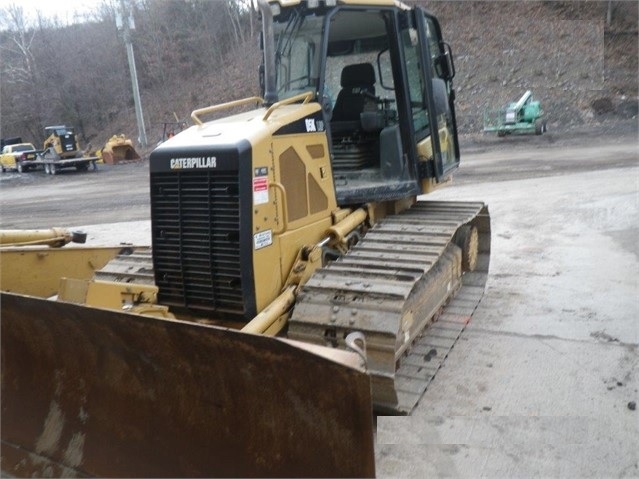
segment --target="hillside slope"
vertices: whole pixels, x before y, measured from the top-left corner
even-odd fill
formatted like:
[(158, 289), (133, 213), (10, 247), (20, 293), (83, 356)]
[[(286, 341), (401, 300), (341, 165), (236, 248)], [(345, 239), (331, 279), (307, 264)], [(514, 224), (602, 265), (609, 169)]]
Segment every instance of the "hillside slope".
[[(609, 125), (621, 120), (636, 121), (638, 88), (638, 44), (639, 3), (634, 1), (448, 1), (427, 0), (410, 3), (422, 5), (438, 17), (455, 57), (458, 125), (461, 135), (482, 133), (484, 110), (501, 108), (530, 89), (543, 106), (550, 131)], [(40, 86), (23, 90), (24, 79), (5, 67), (2, 73), (0, 129), (3, 137), (20, 136), (39, 145), (43, 139), (43, 125), (69, 123), (76, 127), (83, 144), (99, 148), (111, 135), (123, 133), (135, 140), (138, 132), (125, 52), (110, 13), (105, 13), (93, 22), (65, 27), (47, 26), (36, 30), (33, 45), (41, 72), (26, 80)], [(137, 12), (138, 32), (133, 41), (149, 146), (141, 152), (145, 157), (162, 138), (163, 123), (178, 119), (190, 123), (190, 113), (194, 109), (259, 94), (258, 75), (260, 56), (254, 15), (244, 15), (246, 34), (221, 42), (219, 23), (224, 21), (224, 11), (208, 11), (204, 29), (185, 4), (171, 0), (156, 0)], [(0, 46), (6, 59), (15, 39), (0, 31)], [(212, 4), (192, 2), (190, 6)], [(18, 52), (13, 59), (22, 58)]]
[(497, 108), (517, 99), (527, 90), (532, 90), (536, 98), (542, 102), (550, 128), (559, 129), (608, 120), (632, 118), (637, 115), (637, 2), (617, 3), (610, 26), (606, 25), (607, 2), (429, 2), (425, 5), (437, 15), (456, 56), (458, 102), (457, 107), (461, 132), (481, 131), (483, 110)]
[[(458, 123), (461, 134), (480, 133), (483, 127), (483, 111), (498, 108), (518, 99), (526, 90), (532, 90), (535, 98), (542, 102), (549, 128), (556, 131), (585, 125), (594, 126), (600, 123), (637, 118), (638, 72), (637, 32), (639, 13), (639, 4), (635, 2), (615, 2), (610, 25), (606, 22), (607, 2), (554, 2), (550, 1), (488, 2), (425, 1), (416, 3), (422, 5), (440, 19), (444, 35), (450, 44), (455, 55)], [(245, 56), (236, 58), (215, 78), (205, 78), (189, 89), (182, 85), (183, 97), (192, 101), (184, 103), (183, 108), (193, 108), (253, 95), (258, 92), (257, 71), (260, 55), (256, 41), (250, 40), (243, 49)]]

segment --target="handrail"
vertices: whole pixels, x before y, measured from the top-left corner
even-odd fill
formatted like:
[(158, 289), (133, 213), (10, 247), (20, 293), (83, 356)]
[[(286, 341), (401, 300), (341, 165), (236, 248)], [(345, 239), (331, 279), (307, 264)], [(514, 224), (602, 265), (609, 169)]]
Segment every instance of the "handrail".
[(206, 107), (194, 110), (191, 114), (191, 117), (194, 122), (200, 126), (203, 126), (203, 121), (199, 118), (199, 114), (200, 115), (208, 114), (217, 111), (256, 102), (263, 103), (264, 99), (255, 95), (254, 97), (251, 97), (211, 106)]
[[(201, 115), (209, 114), (213, 112), (234, 107), (241, 106), (252, 103), (263, 103), (265, 99), (255, 96), (220, 104), (210, 106), (194, 110), (191, 114), (192, 120), (199, 126), (203, 126), (204, 122), (200, 118)], [(314, 94), (312, 91), (308, 91), (294, 96), (275, 103), (269, 107), (264, 116), (262, 121), (266, 121), (273, 112), (279, 107), (296, 102), (300, 100), (304, 100), (303, 104), (308, 103), (312, 98)]]
[(308, 103), (314, 95), (313, 91), (308, 91), (294, 96), (275, 103), (270, 107), (268, 109), (263, 117), (263, 121), (266, 121), (273, 112), (276, 109), (282, 106), (289, 104), (294, 103), (300, 100), (304, 99), (303, 105), (304, 104)]
[(288, 220), (287, 199), (287, 195), (285, 187), (280, 183), (276, 182), (272, 182), (269, 184), (269, 188), (272, 186), (281, 191), (282, 214), (281, 214), (283, 226), (279, 231), (273, 232), (273, 234), (278, 235), (283, 233), (288, 230)]

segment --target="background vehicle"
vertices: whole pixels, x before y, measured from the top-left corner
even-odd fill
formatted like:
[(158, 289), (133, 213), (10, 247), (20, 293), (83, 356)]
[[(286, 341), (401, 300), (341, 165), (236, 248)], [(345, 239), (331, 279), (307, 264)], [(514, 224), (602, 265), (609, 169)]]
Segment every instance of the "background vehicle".
[(116, 164), (123, 161), (131, 161), (140, 159), (139, 155), (133, 146), (132, 141), (123, 134), (118, 135), (114, 135), (108, 139), (100, 153), (103, 161), (108, 164)]
[(81, 150), (73, 128), (62, 125), (45, 127), (45, 133), (47, 137), (44, 142), (44, 151), (38, 155), (37, 163), (42, 165), (46, 173), (53, 175), (57, 174), (60, 169), (73, 167), (80, 171), (86, 171), (91, 165), (95, 170), (98, 157), (92, 157), (84, 156), (84, 152)]
[(34, 166), (32, 162), (36, 159), (36, 149), (32, 143), (19, 143), (4, 145), (0, 157), (0, 166), (2, 173), (7, 169), (15, 169), (21, 173), (26, 171)]
[(540, 102), (533, 99), (532, 91), (527, 90), (518, 101), (509, 103), (506, 107), (496, 110), (484, 111), (484, 132), (497, 132), (498, 136), (502, 137), (508, 134), (519, 133), (534, 133), (541, 136), (546, 130), (546, 122), (543, 118), (544, 114)]
[[(484, 203), (419, 202), (416, 197), (448, 182), (459, 163), (453, 84), (454, 68), (450, 48), (443, 42), (437, 20), (419, 7), (410, 8), (391, 1), (327, 3), (261, 1), (264, 29), (263, 98), (254, 97), (196, 110), (191, 116), (196, 125), (163, 143), (150, 156), (152, 249), (127, 248), (104, 265), (84, 260), (72, 262), (94, 265), (95, 275), (71, 276), (61, 267), (42, 276), (62, 279), (53, 291), (42, 291), (41, 298), (57, 292), (58, 302), (3, 293), (3, 456), (10, 473), (39, 474), (47, 464), (90, 475), (365, 476), (374, 474), (372, 402), (379, 411), (410, 413), (481, 299), (487, 274), (490, 249), (490, 219)], [(55, 444), (42, 449), (41, 432), (61, 416), (67, 419)], [(205, 115), (257, 103), (258, 108), (207, 123)], [(38, 401), (24, 401), (25, 391), (42, 390)], [(9, 277), (2, 287), (16, 292)], [(19, 421), (29, 416), (29, 430)]]
[(51, 126), (45, 127), (45, 133), (47, 137), (44, 142), (44, 149), (50, 149), (50, 153), (54, 153), (60, 158), (75, 158), (81, 153), (77, 139), (74, 130), (70, 127), (61, 125), (57, 126)]

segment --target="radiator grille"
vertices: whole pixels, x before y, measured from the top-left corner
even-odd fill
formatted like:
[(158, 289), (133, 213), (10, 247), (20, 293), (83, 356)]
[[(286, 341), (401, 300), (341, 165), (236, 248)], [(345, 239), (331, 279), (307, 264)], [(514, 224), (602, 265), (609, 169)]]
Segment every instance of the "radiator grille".
[(198, 171), (151, 173), (151, 211), (153, 226), (153, 250), (155, 277), (161, 303), (193, 310), (244, 315), (244, 306), (242, 291), (240, 261), (240, 216), (238, 171)]

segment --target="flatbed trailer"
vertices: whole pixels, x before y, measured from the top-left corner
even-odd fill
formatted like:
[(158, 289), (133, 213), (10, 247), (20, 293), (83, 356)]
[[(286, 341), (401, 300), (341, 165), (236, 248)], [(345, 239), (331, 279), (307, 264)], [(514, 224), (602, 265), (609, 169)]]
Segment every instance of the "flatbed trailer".
[(90, 168), (97, 171), (97, 162), (100, 158), (96, 156), (91, 157), (71, 158), (66, 159), (60, 158), (54, 158), (48, 157), (43, 154), (39, 154), (36, 159), (31, 163), (34, 165), (42, 165), (45, 173), (55, 175), (62, 169), (75, 167), (77, 171), (86, 171)]

